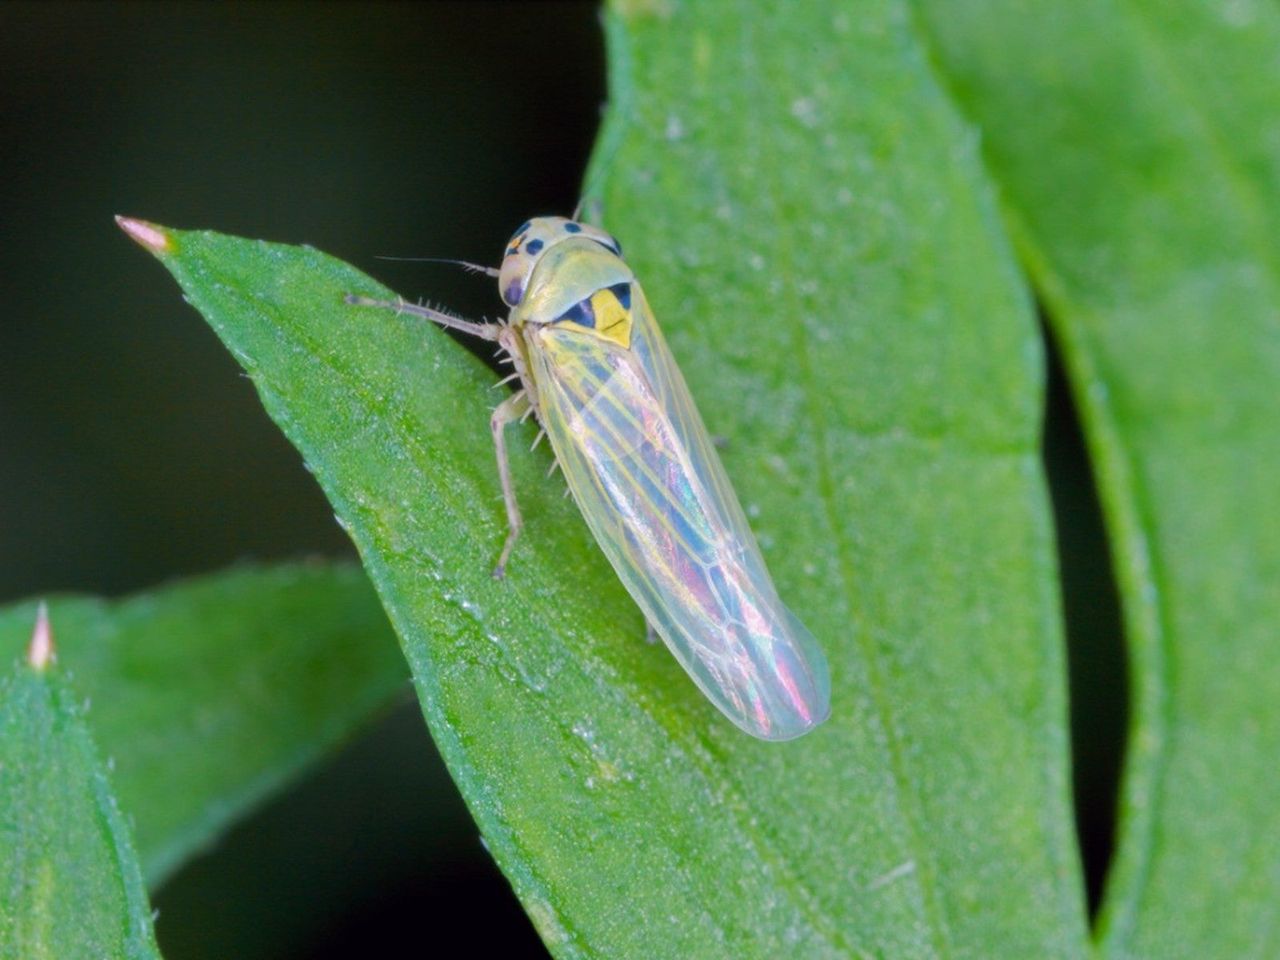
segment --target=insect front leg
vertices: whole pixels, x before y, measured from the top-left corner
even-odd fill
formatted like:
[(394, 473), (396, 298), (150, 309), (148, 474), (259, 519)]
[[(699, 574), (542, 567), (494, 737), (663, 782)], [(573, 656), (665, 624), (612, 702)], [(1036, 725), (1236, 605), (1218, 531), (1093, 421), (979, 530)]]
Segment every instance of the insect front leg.
[(515, 495), (505, 440), (505, 430), (506, 426), (521, 419), (530, 410), (530, 404), (526, 391), (521, 390), (513, 394), (494, 409), (490, 422), (508, 522), (508, 533), (493, 575), (494, 579), (503, 579), (507, 562), (523, 524)]

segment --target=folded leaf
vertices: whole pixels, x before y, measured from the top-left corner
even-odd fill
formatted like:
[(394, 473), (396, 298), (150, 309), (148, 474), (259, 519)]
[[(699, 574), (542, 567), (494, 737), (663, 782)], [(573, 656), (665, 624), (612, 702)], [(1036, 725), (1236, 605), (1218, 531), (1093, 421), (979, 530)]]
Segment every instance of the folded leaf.
[[(160, 958), (153, 934), (151, 912), (130, 833), (84, 720), (79, 694), (71, 690), (51, 656), (46, 623), (40, 623), (27, 660), (14, 665), (0, 681), (0, 957), (27, 960), (103, 960)], [(5, 642), (0, 647), (8, 661), (22, 648)]]
[[(51, 601), (64, 662), (92, 707), (88, 720), (103, 751), (113, 764), (117, 795), (133, 819), (148, 882), (154, 886), (239, 817), (349, 735), (402, 690), (405, 673), (392, 633), (365, 574), (355, 565), (314, 562), (265, 567), (249, 566), (149, 591), (120, 601), (61, 596)], [(0, 612), (0, 644), (14, 644), (29, 628), (35, 605), (27, 603)]]
[[(1280, 294), (1280, 10), (1273, 4), (1079, 0), (1068, 3), (958, 3), (921, 0), (942, 63), (964, 108), (981, 127), (987, 159), (1062, 348), (1098, 472), (1125, 615), (1134, 691), (1116, 857), (1104, 898), (1099, 938), (1108, 957), (1259, 957), (1280, 955), (1280, 819), (1277, 815), (1276, 759), (1280, 754), (1280, 662), (1275, 643), (1280, 614)], [(1090, 691), (1081, 690), (1078, 709), (1088, 710)]]

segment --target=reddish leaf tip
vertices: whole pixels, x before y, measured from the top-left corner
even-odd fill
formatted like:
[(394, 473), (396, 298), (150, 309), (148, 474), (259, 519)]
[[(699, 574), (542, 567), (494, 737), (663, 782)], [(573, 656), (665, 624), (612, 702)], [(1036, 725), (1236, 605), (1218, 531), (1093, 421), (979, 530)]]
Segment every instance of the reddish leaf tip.
[(115, 220), (122, 230), (132, 239), (145, 249), (154, 254), (161, 255), (172, 252), (173, 248), (171, 238), (165, 228), (144, 220), (116, 215)]
[(47, 604), (42, 600), (38, 607), (32, 635), (27, 654), (28, 663), (36, 670), (42, 672), (56, 659), (56, 655)]

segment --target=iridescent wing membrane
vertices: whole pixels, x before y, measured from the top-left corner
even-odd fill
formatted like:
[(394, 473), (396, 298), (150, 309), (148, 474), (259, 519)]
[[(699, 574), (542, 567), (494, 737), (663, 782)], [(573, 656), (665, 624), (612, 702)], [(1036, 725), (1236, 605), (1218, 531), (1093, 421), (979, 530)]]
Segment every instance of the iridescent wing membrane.
[(529, 354), (542, 419), (573, 495), (600, 546), (653, 627), (706, 696), (742, 729), (762, 739), (783, 740), (801, 735), (829, 714), (829, 681), (825, 660), (812, 635), (782, 604), (710, 439), (638, 284), (630, 282), (632, 333), (627, 347), (552, 322), (525, 332), (533, 341)]

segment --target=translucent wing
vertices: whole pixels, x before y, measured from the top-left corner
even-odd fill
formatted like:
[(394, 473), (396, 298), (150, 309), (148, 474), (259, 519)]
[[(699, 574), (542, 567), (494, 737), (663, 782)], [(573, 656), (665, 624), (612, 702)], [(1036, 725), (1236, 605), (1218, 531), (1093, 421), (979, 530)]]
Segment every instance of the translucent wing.
[(829, 711), (829, 681), (825, 660), (812, 635), (780, 602), (756, 543), (681, 376), (650, 313), (638, 284), (633, 284), (633, 335), (628, 349), (582, 331), (554, 324), (530, 329), (530, 358), (544, 423), (574, 497), (606, 556), (648, 619), (706, 696), (743, 730), (762, 739), (783, 740), (800, 735), (825, 719)]

